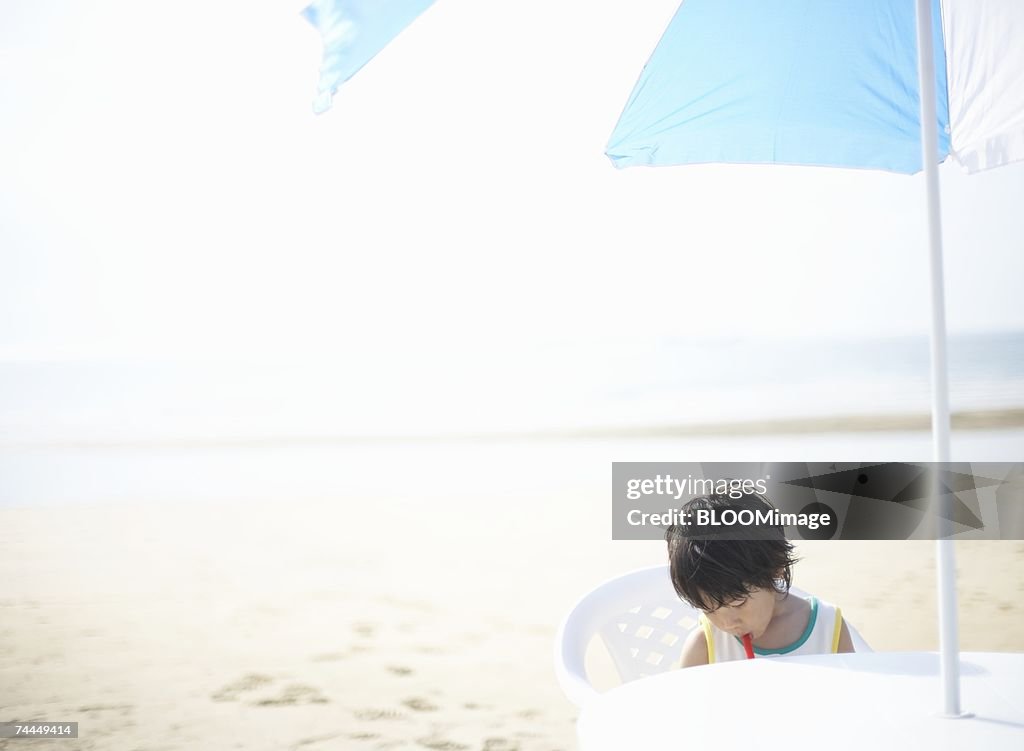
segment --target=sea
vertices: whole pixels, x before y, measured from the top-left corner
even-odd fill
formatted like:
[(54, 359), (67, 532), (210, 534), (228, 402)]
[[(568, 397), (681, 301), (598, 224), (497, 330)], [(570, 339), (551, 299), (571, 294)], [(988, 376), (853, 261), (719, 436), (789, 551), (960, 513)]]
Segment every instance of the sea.
[[(666, 437), (672, 428), (782, 420), (927, 414), (930, 408), (929, 348), (926, 336), (881, 338), (582, 338), (569, 340), (379, 343), (309, 355), (18, 362), (0, 362), (0, 506), (106, 502), (210, 502), (252, 499), (387, 497), (388, 493), (412, 493), (439, 500), (449, 493), (545, 494), (588, 492), (606, 496), (611, 461), (925, 461), (932, 457), (928, 431)], [(995, 411), (1024, 409), (1024, 331), (951, 335), (949, 342), (950, 403), (954, 411)], [(1010, 427), (954, 432), (954, 461), (1024, 461), (1024, 427)]]

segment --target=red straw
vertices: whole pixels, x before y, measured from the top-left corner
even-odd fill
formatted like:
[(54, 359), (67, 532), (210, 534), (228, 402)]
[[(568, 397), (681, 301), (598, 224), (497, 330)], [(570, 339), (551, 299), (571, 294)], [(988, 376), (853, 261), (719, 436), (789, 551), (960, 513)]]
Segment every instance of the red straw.
[(747, 658), (750, 659), (754, 659), (755, 655), (753, 649), (752, 639), (751, 635), (748, 633), (742, 637), (742, 641), (745, 649)]

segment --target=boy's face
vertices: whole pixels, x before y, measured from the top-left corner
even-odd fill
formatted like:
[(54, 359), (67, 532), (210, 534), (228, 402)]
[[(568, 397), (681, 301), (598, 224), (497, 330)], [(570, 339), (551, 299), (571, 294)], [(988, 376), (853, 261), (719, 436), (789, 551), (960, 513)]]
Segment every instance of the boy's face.
[(739, 637), (749, 632), (754, 640), (763, 635), (772, 619), (776, 603), (776, 591), (768, 589), (755, 589), (743, 599), (725, 605), (713, 611), (703, 611), (711, 623), (718, 628)]

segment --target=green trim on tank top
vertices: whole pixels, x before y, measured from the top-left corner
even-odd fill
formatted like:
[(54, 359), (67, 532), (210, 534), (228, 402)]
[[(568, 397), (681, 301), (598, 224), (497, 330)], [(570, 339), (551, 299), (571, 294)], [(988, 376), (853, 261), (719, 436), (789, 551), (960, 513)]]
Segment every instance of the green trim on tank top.
[[(754, 646), (755, 655), (762, 655), (762, 656), (788, 653), (797, 649), (807, 641), (815, 627), (818, 608), (818, 603), (817, 598), (812, 595), (810, 598), (811, 612), (807, 625), (804, 631), (797, 641), (783, 648), (771, 649), (761, 648)], [(735, 640), (742, 645), (742, 638), (734, 636)]]

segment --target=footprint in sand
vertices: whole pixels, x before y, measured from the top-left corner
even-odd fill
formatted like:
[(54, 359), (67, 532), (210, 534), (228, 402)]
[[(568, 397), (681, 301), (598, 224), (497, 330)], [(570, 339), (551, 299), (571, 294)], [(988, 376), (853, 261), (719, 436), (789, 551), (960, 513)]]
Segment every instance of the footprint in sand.
[(258, 689), (271, 683), (274, 678), (262, 674), (252, 673), (244, 676), (221, 688), (210, 697), (215, 701), (234, 701), (239, 700), (240, 694)]
[(520, 751), (521, 745), (516, 741), (509, 739), (498, 737), (486, 738), (483, 747), (483, 751)]
[(319, 743), (323, 741), (327, 741), (338, 737), (339, 733), (334, 733), (330, 734), (303, 738), (297, 741), (295, 745), (297, 747)]
[(353, 632), (359, 636), (368, 638), (373, 636), (376, 634), (377, 628), (375, 624), (364, 622), (354, 623), (352, 628)]
[(418, 712), (428, 712), (437, 711), (438, 707), (427, 699), (416, 697), (405, 699), (402, 703), (404, 706)]
[(135, 705), (127, 704), (98, 704), (96, 705), (88, 705), (78, 707), (77, 711), (82, 712), (111, 711), (115, 710), (124, 712), (133, 710)]
[(301, 684), (291, 684), (284, 687), (278, 695), (253, 702), (256, 706), (280, 706), (306, 704), (317, 704), (328, 703), (328, 699), (317, 688)]
[(353, 711), (356, 719), (366, 721), (406, 720), (406, 715), (400, 711), (392, 709), (365, 708)]

